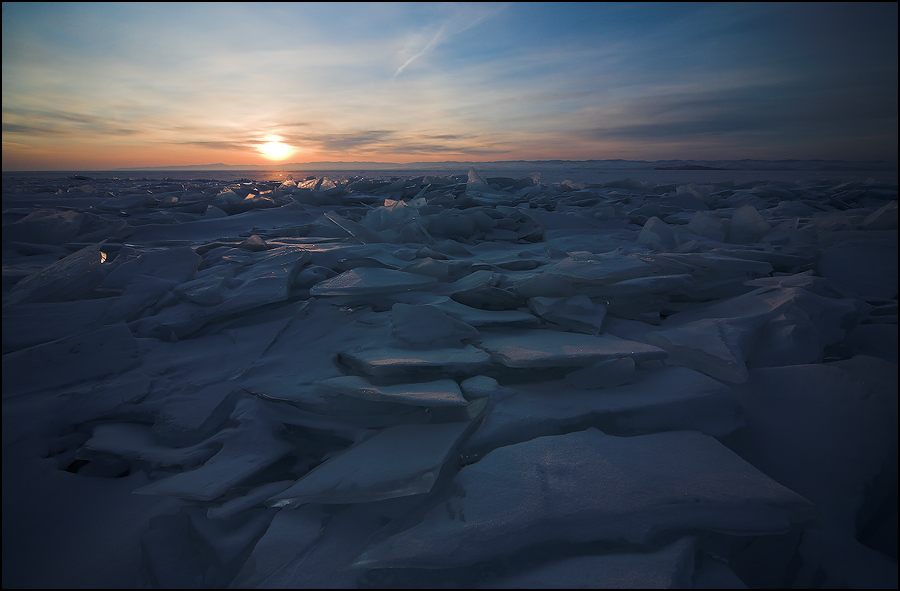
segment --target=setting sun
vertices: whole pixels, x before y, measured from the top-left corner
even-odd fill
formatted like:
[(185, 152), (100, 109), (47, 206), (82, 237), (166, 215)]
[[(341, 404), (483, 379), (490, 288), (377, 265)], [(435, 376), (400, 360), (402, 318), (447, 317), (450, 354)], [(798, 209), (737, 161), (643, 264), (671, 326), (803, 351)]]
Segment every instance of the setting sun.
[(268, 140), (257, 148), (262, 154), (262, 155), (271, 160), (281, 160), (287, 158), (293, 151), (292, 147), (282, 142), (280, 137), (276, 136), (270, 136), (265, 139)]

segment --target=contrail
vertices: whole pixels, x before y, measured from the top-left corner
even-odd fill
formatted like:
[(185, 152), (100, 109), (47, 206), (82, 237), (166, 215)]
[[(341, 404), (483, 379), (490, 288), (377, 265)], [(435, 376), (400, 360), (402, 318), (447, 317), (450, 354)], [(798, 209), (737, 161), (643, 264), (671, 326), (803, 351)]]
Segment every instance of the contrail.
[(417, 53), (408, 59), (395, 71), (394, 78), (398, 76), (415, 60), (430, 52), (453, 36), (476, 26), (488, 18), (494, 16), (506, 8), (509, 3), (504, 3), (487, 10), (480, 6), (475, 15), (471, 14), (469, 6), (465, 6), (467, 12), (458, 11), (444, 22), (426, 45)]
[(411, 57), (398, 68), (394, 75), (396, 77), (410, 64), (417, 59), (433, 50), (441, 42), (447, 23), (446, 23), (439, 28), (439, 29), (433, 37), (423, 49)]

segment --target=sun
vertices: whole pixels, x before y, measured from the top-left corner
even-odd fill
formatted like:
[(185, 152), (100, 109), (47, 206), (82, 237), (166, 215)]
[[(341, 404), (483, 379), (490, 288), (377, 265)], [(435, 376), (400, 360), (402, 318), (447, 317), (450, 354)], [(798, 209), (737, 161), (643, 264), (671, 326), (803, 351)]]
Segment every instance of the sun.
[(291, 146), (282, 142), (282, 137), (271, 135), (265, 138), (265, 142), (257, 148), (263, 156), (271, 160), (282, 160), (288, 157), (294, 150)]

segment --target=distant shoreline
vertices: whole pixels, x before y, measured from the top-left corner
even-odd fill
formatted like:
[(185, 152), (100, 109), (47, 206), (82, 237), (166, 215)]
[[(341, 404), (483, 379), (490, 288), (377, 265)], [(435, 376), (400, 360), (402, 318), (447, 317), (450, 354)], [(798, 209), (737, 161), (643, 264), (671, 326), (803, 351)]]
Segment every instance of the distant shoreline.
[[(809, 160), (762, 160), (754, 159), (732, 160), (674, 160), (640, 161), (614, 159), (577, 161), (559, 160), (530, 160), (474, 162), (458, 161), (399, 163), (377, 162), (320, 162), (249, 165), (230, 165), (219, 163), (197, 165), (138, 167), (124, 167), (108, 169), (76, 169), (81, 172), (144, 172), (148, 171), (197, 172), (224, 171), (232, 172), (297, 171), (389, 171), (420, 170), (441, 171), (474, 169), (479, 170), (502, 170), (530, 172), (536, 170), (623, 171), (627, 170), (698, 171), (704, 170), (837, 172), (846, 171), (870, 171), (893, 172), (898, 171), (898, 163), (889, 161)], [(66, 169), (36, 171), (4, 170), (3, 173), (38, 172), (66, 172)]]

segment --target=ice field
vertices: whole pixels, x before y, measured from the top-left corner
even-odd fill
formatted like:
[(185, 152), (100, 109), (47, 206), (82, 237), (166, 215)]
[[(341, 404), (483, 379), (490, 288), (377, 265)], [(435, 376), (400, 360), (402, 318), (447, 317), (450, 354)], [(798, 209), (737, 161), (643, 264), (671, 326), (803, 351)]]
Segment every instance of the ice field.
[(3, 244), (3, 586), (59, 588), (897, 588), (898, 460), (898, 187), (893, 182), (818, 179), (684, 182), (690, 171), (672, 172), (672, 184), (638, 180), (542, 182), (540, 173), (501, 177), (469, 172), (389, 179), (348, 176), (249, 180), (73, 177), (53, 180), (3, 174)]

